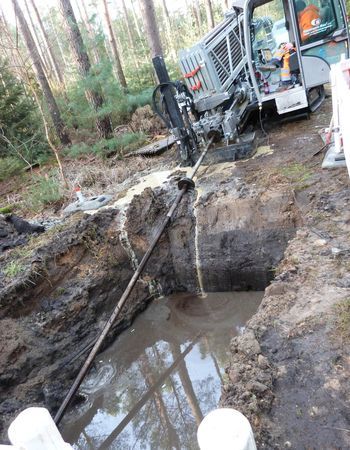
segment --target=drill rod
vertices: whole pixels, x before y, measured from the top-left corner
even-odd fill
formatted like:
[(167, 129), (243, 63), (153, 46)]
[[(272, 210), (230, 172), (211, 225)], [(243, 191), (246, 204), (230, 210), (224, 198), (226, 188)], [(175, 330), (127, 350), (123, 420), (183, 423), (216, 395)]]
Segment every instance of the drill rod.
[[(160, 226), (152, 242), (127, 286), (119, 301), (105, 325), (100, 335), (97, 339), (95, 343), (66, 396), (63, 401), (54, 418), (55, 423), (59, 424), (68, 406), (83, 380), (94, 359), (107, 335), (125, 303), (142, 272), (151, 255), (166, 227), (170, 221), (183, 196), (188, 189), (188, 185), (186, 183), (178, 193), (163, 222)], [(192, 181), (213, 141), (212, 137), (208, 142), (195, 165), (193, 168), (192, 173), (188, 178)]]

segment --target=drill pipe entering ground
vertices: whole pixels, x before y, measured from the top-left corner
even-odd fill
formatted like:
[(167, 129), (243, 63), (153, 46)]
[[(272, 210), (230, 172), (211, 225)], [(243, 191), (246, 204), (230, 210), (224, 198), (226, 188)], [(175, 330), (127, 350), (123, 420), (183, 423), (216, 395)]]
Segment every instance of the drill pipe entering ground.
[(191, 185), (193, 186), (193, 179), (199, 168), (212, 143), (214, 138), (211, 138), (204, 149), (194, 167), (193, 166), (192, 174), (187, 178), (180, 180), (179, 186), (180, 190), (177, 196), (169, 210), (164, 220), (157, 231), (156, 235), (144, 256), (121, 297), (90, 352), (85, 362), (79, 372), (69, 391), (57, 412), (54, 418), (55, 423), (59, 424), (64, 414), (72, 399), (82, 382), (102, 344), (125, 303), (149, 259), (153, 251), (165, 229), (172, 217), (183, 196)]

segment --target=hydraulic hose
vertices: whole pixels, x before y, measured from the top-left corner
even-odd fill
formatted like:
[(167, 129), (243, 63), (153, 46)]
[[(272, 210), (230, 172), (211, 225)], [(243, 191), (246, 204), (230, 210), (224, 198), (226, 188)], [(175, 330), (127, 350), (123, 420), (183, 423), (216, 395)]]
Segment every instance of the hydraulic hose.
[(130, 280), (125, 290), (115, 308), (106, 323), (100, 335), (97, 339), (95, 343), (66, 396), (63, 401), (54, 418), (55, 423), (59, 424), (64, 414), (72, 399), (82, 382), (96, 355), (100, 349), (102, 344), (116, 319), (119, 315), (122, 308), (129, 297), (136, 283), (147, 263), (152, 253), (164, 231), (171, 219), (184, 194), (186, 193), (204, 158), (213, 141), (212, 137), (208, 142), (195, 165), (190, 176), (186, 178), (187, 182), (182, 183), (181, 188), (176, 197), (165, 218), (157, 231), (155, 236), (134, 274)]
[(160, 83), (154, 90), (152, 96), (152, 106), (154, 111), (160, 118), (165, 124), (168, 129), (170, 130), (174, 127), (173, 126), (168, 118), (164, 115), (160, 109), (157, 104), (156, 98), (158, 91), (165, 87), (175, 87), (174, 83), (169, 81), (169, 82)]

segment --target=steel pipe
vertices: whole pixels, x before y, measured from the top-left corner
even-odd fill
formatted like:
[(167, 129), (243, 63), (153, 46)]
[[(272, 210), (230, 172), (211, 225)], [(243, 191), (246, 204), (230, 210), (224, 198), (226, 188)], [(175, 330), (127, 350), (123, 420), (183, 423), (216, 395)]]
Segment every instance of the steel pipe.
[[(142, 259), (137, 269), (128, 284), (125, 290), (98, 338), (95, 343), (66, 396), (54, 418), (55, 423), (59, 424), (68, 406), (83, 380), (102, 344), (128, 298), (150, 257), (160, 238), (171, 219), (184, 194), (185, 194), (188, 189), (188, 185), (185, 184), (177, 195), (164, 220), (157, 231), (155, 236), (151, 244)], [(192, 174), (188, 177), (191, 181), (197, 172), (214, 139), (210, 139), (192, 170)]]

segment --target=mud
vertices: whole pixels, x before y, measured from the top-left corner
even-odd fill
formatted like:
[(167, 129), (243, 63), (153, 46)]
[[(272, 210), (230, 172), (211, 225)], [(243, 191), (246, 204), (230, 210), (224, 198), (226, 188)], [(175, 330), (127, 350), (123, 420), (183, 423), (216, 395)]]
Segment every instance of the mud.
[[(0, 301), (1, 346), (0, 359), (1, 370), (0, 385), (2, 402), (0, 407), (2, 428), (6, 426), (13, 413), (30, 404), (45, 404), (52, 410), (57, 409), (62, 397), (82, 361), (82, 353), (98, 334), (116, 299), (121, 293), (132, 273), (128, 258), (120, 243), (115, 225), (117, 211), (106, 211), (94, 216), (77, 216), (60, 231), (53, 229), (50, 236), (43, 235), (47, 241), (32, 242), (33, 249), (25, 249), (30, 254), (12, 255), (21, 267), (21, 273), (13, 280), (3, 279)], [(123, 316), (116, 324), (110, 339), (130, 324), (136, 313), (144, 308), (151, 297), (146, 282), (139, 281), (134, 292), (124, 310)]]
[(0, 213), (0, 254), (7, 250), (27, 243), (30, 236), (39, 234), (45, 231), (45, 229), (43, 226), (36, 224), (32, 224), (15, 215), (11, 214), (4, 215)]

